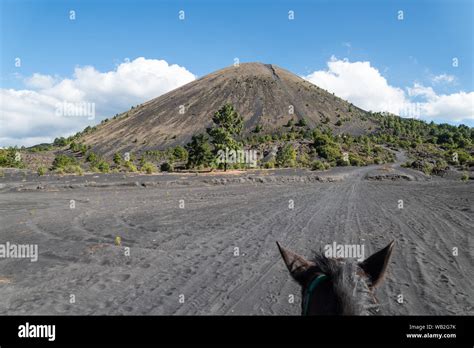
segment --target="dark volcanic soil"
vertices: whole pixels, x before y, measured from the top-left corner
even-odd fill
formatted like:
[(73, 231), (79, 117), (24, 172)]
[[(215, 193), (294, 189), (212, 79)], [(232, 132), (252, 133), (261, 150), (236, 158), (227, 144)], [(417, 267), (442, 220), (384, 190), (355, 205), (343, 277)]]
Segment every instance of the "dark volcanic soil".
[[(0, 314), (300, 314), (300, 289), (290, 278), (276, 248), (275, 241), (307, 256), (327, 243), (365, 244), (366, 255), (384, 246), (394, 238), (397, 242), (386, 280), (377, 291), (383, 314), (473, 315), (473, 207), (474, 187), (472, 183), (427, 178), (412, 171), (389, 167), (373, 166), (362, 168), (344, 168), (316, 177), (317, 173), (293, 171), (249, 175), (201, 176), (184, 175), (129, 177), (95, 176), (40, 179), (5, 177), (0, 179), (0, 243), (38, 244), (40, 256), (37, 262), (21, 259), (0, 259)], [(115, 236), (122, 237), (122, 246), (115, 246)], [(452, 256), (452, 247), (459, 247), (459, 256)], [(296, 303), (288, 303), (289, 294), (295, 294)], [(397, 303), (398, 294), (404, 294), (404, 304)], [(124, 256), (124, 247), (130, 247), (130, 256)], [(75, 295), (76, 303), (69, 303), (71, 293)], [(392, 178), (401, 173), (411, 178)], [(70, 209), (70, 200), (75, 200), (76, 208)], [(234, 256), (234, 247), (239, 247), (240, 255)], [(294, 200), (294, 209), (289, 209), (289, 200)], [(398, 209), (399, 200), (403, 200), (404, 208)], [(96, 182), (88, 187), (85, 180)], [(178, 301), (184, 293), (184, 304)]]

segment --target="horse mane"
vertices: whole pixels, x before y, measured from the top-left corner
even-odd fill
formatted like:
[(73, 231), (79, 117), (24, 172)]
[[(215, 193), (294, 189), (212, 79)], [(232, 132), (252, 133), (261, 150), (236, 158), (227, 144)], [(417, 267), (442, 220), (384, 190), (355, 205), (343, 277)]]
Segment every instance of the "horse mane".
[(372, 315), (377, 314), (379, 305), (375, 303), (375, 298), (368, 284), (368, 278), (358, 265), (356, 261), (352, 259), (340, 259), (328, 258), (321, 252), (316, 252), (312, 261), (316, 265), (307, 271), (312, 272), (322, 272), (331, 280), (333, 288), (340, 314), (347, 315)]

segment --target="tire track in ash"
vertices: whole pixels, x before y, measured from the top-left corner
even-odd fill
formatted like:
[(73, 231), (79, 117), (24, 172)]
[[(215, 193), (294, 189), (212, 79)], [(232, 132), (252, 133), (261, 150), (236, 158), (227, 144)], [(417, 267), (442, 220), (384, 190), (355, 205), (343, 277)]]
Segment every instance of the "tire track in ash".
[[(344, 217), (354, 213), (355, 209), (355, 202), (354, 197), (357, 196), (357, 184), (364, 172), (358, 171), (354, 178), (346, 183), (328, 184), (326, 194), (321, 201), (325, 207), (316, 212), (320, 214), (312, 213), (310, 219), (304, 224), (308, 226), (314, 221), (311, 232), (316, 228), (317, 232), (316, 237), (313, 233), (309, 234), (309, 229), (303, 228), (302, 233), (296, 234), (290, 243), (286, 242), (287, 246), (304, 254), (308, 255), (308, 251), (314, 250), (317, 245), (332, 243), (338, 236), (338, 242), (342, 242), (351, 239), (356, 231), (352, 233), (349, 232), (343, 227), (346, 226)], [(300, 290), (285, 271), (281, 272), (273, 277), (280, 279), (284, 279), (284, 283), (278, 287), (275, 286), (265, 291), (267, 294), (275, 292), (275, 289), (282, 288), (291, 289), (292, 294), (298, 294)], [(288, 306), (273, 304), (269, 313), (283, 313), (298, 314), (299, 311), (298, 306), (292, 306), (289, 310)], [(305, 206), (311, 207), (314, 196), (314, 190), (319, 185), (309, 186), (298, 200), (305, 202)], [(249, 308), (244, 306), (239, 312), (260, 314), (269, 312), (260, 306), (260, 313), (255, 306)], [(275, 263), (272, 263), (260, 278), (259, 282), (264, 284), (264, 280), (268, 277)], [(239, 302), (246, 304), (261, 303), (263, 299), (259, 298), (250, 299), (248, 297), (245, 302), (242, 298)], [(333, 213), (342, 210), (346, 210), (346, 216), (336, 215)], [(281, 263), (279, 254), (276, 252), (275, 259), (276, 264)], [(276, 296), (272, 296), (272, 302), (277, 302)], [(346, 204), (349, 200), (350, 205)], [(232, 308), (236, 308), (235, 304)]]
[[(437, 185), (428, 185), (423, 193), (416, 195), (417, 199), (422, 200), (425, 211), (421, 221), (413, 208), (408, 212), (417, 227), (415, 231), (421, 230), (428, 250), (426, 258), (422, 259), (422, 267), (428, 276), (429, 282), (428, 289), (434, 289), (426, 301), (432, 312), (439, 314), (447, 312), (453, 314), (473, 314), (474, 303), (471, 295), (474, 282), (472, 277), (473, 261), (472, 249), (470, 247), (471, 232), (474, 228), (472, 216), (459, 209), (463, 207), (469, 209), (469, 200), (463, 200), (462, 205), (454, 209), (453, 201), (458, 201), (457, 195), (452, 195), (452, 190), (457, 188), (450, 183), (451, 196), (445, 195), (444, 182), (440, 181)], [(463, 185), (459, 187), (465, 195), (467, 191), (472, 190), (473, 186)], [(457, 256), (453, 255), (452, 247), (457, 247), (459, 252)], [(439, 193), (439, 198), (433, 201), (434, 192)], [(451, 209), (446, 205), (451, 203)], [(474, 197), (468, 193), (467, 197)]]
[[(405, 197), (389, 192), (390, 196), (383, 192), (380, 186), (388, 184), (387, 182), (379, 185), (368, 182), (364, 183), (360, 198), (365, 203), (360, 205), (359, 214), (365, 219), (364, 224), (365, 230), (362, 235), (366, 238), (364, 244), (370, 246), (365, 251), (365, 258), (385, 246), (392, 240), (396, 241), (395, 247), (391, 262), (387, 270), (387, 275), (380, 287), (375, 290), (380, 306), (381, 314), (392, 315), (409, 314), (407, 306), (401, 306), (396, 303), (397, 296), (404, 287), (411, 286), (410, 282), (406, 280), (405, 273), (411, 266), (412, 261), (407, 259), (404, 255), (404, 251), (408, 248), (408, 242), (409, 238), (406, 233), (400, 228), (401, 224), (397, 216), (397, 199)], [(387, 208), (387, 201), (391, 203)], [(401, 226), (406, 229), (405, 225)]]
[[(207, 285), (210, 284), (206, 281), (207, 277), (205, 275), (203, 278), (203, 273), (200, 272), (200, 270), (199, 270), (199, 274), (198, 281), (203, 282)], [(222, 263), (229, 260), (229, 258), (232, 262), (232, 258), (227, 257), (227, 258), (221, 260), (218, 262)], [(192, 279), (181, 279), (184, 281), (188, 283), (192, 283), (194, 279), (190, 278)], [(239, 206), (235, 206), (235, 204), (231, 206), (231, 210), (236, 209), (234, 208), (240, 209)], [(210, 238), (215, 238), (215, 234), (211, 231), (208, 232), (211, 234)], [(200, 268), (204, 268), (204, 272), (206, 270), (207, 266), (207, 264), (203, 264)], [(177, 266), (182, 267), (184, 266), (182, 265), (186, 262), (180, 261), (179, 265)], [(213, 256), (212, 259), (214, 260), (220, 256)], [(226, 239), (230, 240), (231, 239), (227, 237), (224, 239)], [(213, 267), (215, 268), (220, 269), (217, 267)], [(202, 307), (205, 308), (210, 308), (208, 307)], [(243, 202), (241, 202), (245, 204), (247, 203)], [(278, 198), (279, 200), (282, 198)], [(188, 278), (190, 277), (186, 277), (184, 278)], [(205, 207), (202, 208), (205, 209)], [(207, 241), (207, 236), (206, 239)]]
[[(231, 219), (229, 225), (238, 227), (231, 228), (224, 238), (225, 244), (221, 246), (221, 250), (225, 251), (227, 256), (222, 259), (216, 270), (219, 273), (211, 279), (206, 278), (197, 280), (206, 286), (213, 284), (219, 289), (219, 293), (225, 302), (229, 302), (229, 292), (232, 288), (237, 286), (235, 279), (238, 277), (240, 272), (247, 272), (247, 276), (259, 275), (260, 271), (256, 268), (262, 267), (260, 262), (251, 262), (253, 255), (258, 254), (258, 250), (266, 250), (261, 248), (262, 243), (269, 239), (272, 239), (272, 249), (275, 248), (274, 242), (277, 238), (272, 237), (272, 232), (268, 233), (260, 233), (268, 230), (269, 221), (274, 221), (281, 212), (272, 208), (276, 206), (287, 206), (288, 194), (294, 197), (294, 189), (289, 193), (285, 192), (270, 198), (268, 198), (260, 192), (259, 194), (255, 195), (253, 201), (246, 200), (246, 204), (250, 213), (241, 214), (247, 217), (251, 215), (250, 224), (239, 224), (241, 218), (237, 218), (234, 224)], [(206, 295), (202, 295), (195, 298), (191, 305), (197, 310), (204, 308), (210, 308), (210, 305), (204, 305)], [(231, 253), (233, 246), (239, 246), (240, 249), (247, 254), (238, 258), (233, 257)], [(231, 212), (242, 209), (240, 202), (231, 206)], [(218, 305), (212, 306), (214, 312), (223, 306)], [(215, 239), (215, 233), (210, 232), (210, 237)], [(265, 207), (264, 211), (255, 209), (256, 206), (260, 208)], [(220, 209), (218, 214), (227, 214)], [(248, 243), (251, 242), (253, 248), (249, 248)], [(267, 192), (274, 195), (273, 190)], [(201, 267), (207, 268), (205, 263)], [(280, 190), (280, 188), (275, 188), (275, 190)], [(284, 191), (289, 191), (285, 187)], [(182, 311), (188, 313), (188, 310)]]
[[(137, 299), (133, 296), (129, 296), (132, 294), (124, 294), (123, 296), (115, 297), (114, 302), (116, 305), (120, 305), (122, 307), (128, 298), (132, 301)], [(174, 265), (170, 260), (169, 255), (167, 255), (166, 262), (167, 263), (163, 263), (163, 257), (159, 257), (159, 261), (162, 267), (169, 269), (172, 269)], [(136, 232), (141, 229), (140, 226), (130, 225), (128, 226), (132, 229), (131, 233)], [(164, 277), (160, 276), (157, 283), (159, 284), (163, 279), (168, 280), (170, 279), (170, 277), (166, 278), (166, 274)], [(113, 313), (114, 309), (116, 311), (120, 311), (120, 308), (108, 308), (108, 310)], [(139, 246), (134, 245), (134, 252), (136, 252)], [(102, 219), (102, 217), (95, 216), (95, 218)], [(154, 290), (153, 287), (155, 285), (151, 285), (151, 290)], [(136, 303), (138, 308), (140, 308), (139, 303)], [(144, 308), (150, 308), (149, 306)], [(137, 203), (132, 203), (135, 205)], [(145, 262), (148, 260), (144, 260)], [(90, 223), (85, 222), (88, 224)], [(143, 309), (140, 310), (143, 311)], [(139, 312), (142, 313), (144, 312)]]
[[(450, 246), (462, 235), (446, 217), (439, 214), (437, 208), (440, 202), (432, 201), (428, 204), (423, 198), (423, 193), (413, 194), (410, 187), (386, 184), (387, 185), (377, 185), (377, 195), (372, 196), (388, 220), (395, 222), (396, 230), (400, 231), (398, 238), (402, 243), (396, 248), (394, 258), (397, 263), (402, 263), (405, 267), (395, 267), (396, 279), (403, 286), (397, 291), (404, 294), (406, 304), (402, 306), (391, 300), (391, 310), (396, 311), (395, 305), (400, 310), (409, 314), (433, 314), (464, 313), (469, 305), (466, 301), (466, 290), (473, 287), (465, 283), (467, 274), (461, 276), (462, 281), (455, 285), (452, 280), (452, 275), (460, 272), (453, 267), (456, 262), (450, 252)], [(387, 200), (383, 196), (389, 194), (393, 195), (397, 188), (399, 197), (394, 197), (390, 208), (387, 207)], [(396, 207), (398, 199), (403, 199), (405, 203), (404, 209), (399, 211)], [(432, 190), (439, 190), (439, 186), (434, 186)], [(426, 185), (425, 190), (430, 189), (431, 185)], [(460, 225), (467, 226), (466, 222)]]
[[(292, 293), (298, 296), (299, 292), (299, 288), (290, 277), (272, 240), (271, 246), (275, 251), (272, 259), (264, 273), (254, 280), (252, 284), (247, 283), (242, 286), (247, 288), (245, 299), (241, 296), (238, 303), (234, 304), (231, 308), (236, 309), (237, 313), (271, 314), (275, 313), (298, 314), (299, 310), (298, 301), (292, 305), (282, 303), (286, 297), (279, 304), (278, 300), (282, 292), (278, 289), (289, 289), (288, 294)], [(338, 194), (336, 186), (330, 185), (325, 192), (325, 196), (317, 202), (319, 203), (314, 205), (314, 190), (316, 186), (311, 186), (300, 195), (297, 201), (302, 202), (306, 208), (304, 211), (305, 215), (301, 225), (295, 227), (296, 232), (291, 237), (286, 239), (279, 239), (284, 245), (311, 258), (311, 252), (316, 249), (321, 242), (325, 228), (328, 222), (327, 216), (331, 214), (334, 205), (328, 204), (331, 200), (338, 199), (336, 206), (342, 204), (345, 196)], [(264, 303), (264, 299), (270, 297), (270, 303)], [(270, 281), (266, 280), (272, 276), (276, 280)], [(265, 308), (270, 305), (269, 309)]]
[[(212, 248), (219, 231), (207, 228), (193, 237), (194, 239), (188, 243), (183, 243), (184, 248), (178, 251), (175, 244), (171, 243), (172, 241), (166, 243), (166, 248), (171, 249), (176, 258), (177, 263), (169, 268), (173, 270), (173, 284), (169, 286), (163, 285), (165, 293), (171, 293), (179, 289), (186, 294), (189, 286), (189, 292), (194, 293), (198, 292), (201, 297), (208, 294), (206, 291), (196, 290), (201, 287), (198, 285), (209, 286), (208, 280), (210, 272), (207, 272), (207, 268), (218, 269), (223, 263), (232, 261), (232, 257), (223, 258), (214, 252), (214, 256), (207, 255), (204, 262), (198, 262), (193, 258), (196, 254), (196, 245), (210, 244), (207, 248)], [(221, 204), (214, 205), (214, 209), (218, 209), (218, 216), (223, 216), (223, 219), (227, 219), (227, 215), (232, 215), (237, 210), (241, 208), (241, 200), (237, 199), (232, 201), (224, 206)], [(189, 301), (184, 305), (178, 307), (175, 302), (173, 308), (160, 309), (160, 313), (169, 313), (182, 308), (185, 313)], [(233, 239), (228, 235), (235, 232), (230, 230), (225, 232), (221, 240), (227, 240), (230, 245)], [(226, 249), (230, 251), (228, 246), (222, 245), (213, 249), (217, 251)], [(210, 308), (200, 304), (200, 300), (194, 299), (194, 303), (199, 303), (195, 306), (203, 308)], [(208, 227), (213, 221), (203, 220), (204, 227)], [(200, 202), (200, 209), (207, 210), (207, 206)], [(195, 214), (190, 211), (189, 216), (194, 218)], [(274, 197), (275, 201), (281, 200), (281, 197)], [(193, 228), (197, 225), (193, 220)], [(218, 263), (209, 265), (209, 262)], [(188, 260), (192, 261), (190, 266)], [(266, 192), (271, 192), (267, 188)], [(255, 197), (259, 196), (255, 193)], [(186, 221), (181, 222), (186, 224)], [(273, 202), (270, 206), (274, 205)]]

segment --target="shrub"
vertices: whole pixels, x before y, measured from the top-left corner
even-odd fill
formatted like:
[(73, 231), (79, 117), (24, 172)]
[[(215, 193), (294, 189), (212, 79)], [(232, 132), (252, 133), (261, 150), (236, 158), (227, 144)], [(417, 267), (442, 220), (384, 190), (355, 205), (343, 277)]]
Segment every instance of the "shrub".
[(52, 164), (52, 169), (64, 168), (65, 167), (69, 165), (77, 165), (77, 161), (75, 158), (71, 157), (61, 154), (60, 154), (56, 156)]
[(427, 175), (431, 175), (434, 166), (430, 163), (426, 162), (423, 162), (422, 166), (421, 170), (422, 168), (423, 173), (425, 173)]
[(25, 167), (25, 165), (22, 161), (22, 159), (19, 151), (15, 148), (8, 148), (6, 149), (0, 149), (0, 167), (4, 167), (23, 168)]
[(231, 168), (236, 170), (245, 169), (246, 169), (247, 165), (246, 163), (235, 163), (231, 165)]
[(303, 118), (299, 120), (298, 121), (296, 125), (297, 126), (301, 127), (305, 127), (307, 124), (305, 119)]
[(254, 129), (253, 132), (255, 133), (259, 133), (263, 130), (263, 126), (259, 124), (257, 124)]
[(408, 168), (412, 168), (413, 161), (409, 161), (411, 160), (404, 162), (406, 163), (401, 164), (401, 167)]
[(337, 126), (341, 126), (342, 125), (342, 121), (340, 120), (339, 120), (334, 124)]
[(37, 169), (37, 174), (40, 176), (42, 176), (46, 174), (47, 170), (47, 168), (42, 166)]
[(93, 152), (89, 152), (87, 156), (86, 157), (86, 161), (89, 162), (94, 163), (98, 161), (98, 159), (97, 155)]
[(323, 162), (319, 161), (320, 160), (316, 160), (312, 162), (311, 167), (312, 170), (325, 170), (326, 168)]
[(141, 167), (141, 171), (147, 173), (147, 174), (151, 174), (157, 171), (157, 169), (155, 165), (153, 163), (149, 162), (145, 162)]
[(335, 161), (340, 158), (342, 154), (337, 144), (333, 144), (329, 145), (326, 145), (318, 147), (317, 150), (318, 154), (322, 157), (326, 159), (331, 162)]
[(269, 169), (270, 169), (274, 168), (276, 163), (275, 164), (275, 160), (271, 160), (269, 161), (264, 164), (264, 168)]
[(348, 161), (346, 161), (342, 158), (338, 158), (336, 161), (336, 165), (339, 166), (347, 166), (349, 165)]
[(316, 148), (327, 145), (334, 144), (334, 142), (328, 134), (324, 134), (317, 130), (313, 132), (313, 146)]
[(353, 154), (349, 154), (349, 161), (352, 166), (360, 166), (364, 165), (363, 160), (358, 156)]
[(452, 145), (454, 142), (452, 138), (452, 134), (447, 132), (442, 132), (444, 133), (439, 134), (437, 139), (437, 143), (439, 144), (443, 144)]
[(165, 162), (161, 164), (160, 169), (163, 172), (169, 172), (173, 171), (173, 167), (170, 163), (166, 162)]
[(462, 181), (467, 181), (469, 180), (469, 176), (467, 172), (464, 172), (461, 178)]
[(277, 153), (276, 159), (276, 163), (277, 163), (279, 167), (294, 167), (296, 163), (296, 152), (292, 145), (290, 144), (286, 144), (286, 145), (279, 149)]
[(447, 162), (441, 159), (439, 160), (437, 160), (435, 165), (432, 171), (434, 175), (435, 174), (439, 174), (449, 168)]
[(108, 163), (102, 160), (97, 164), (97, 168), (100, 172), (104, 173), (108, 173), (110, 169), (110, 167)]
[(459, 164), (463, 165), (471, 160), (471, 156), (466, 151), (457, 149), (456, 151), (458, 155), (458, 160)]
[(299, 164), (303, 167), (309, 167), (310, 165), (310, 159), (307, 153), (306, 152), (302, 152), (304, 153), (301, 153), (298, 159)]
[(178, 145), (178, 146), (175, 147), (172, 154), (175, 160), (178, 161), (187, 161), (188, 155), (188, 151), (183, 147)]
[(129, 172), (137, 172), (137, 167), (130, 161), (125, 161), (124, 164), (125, 169)]
[(113, 157), (113, 161), (116, 165), (120, 165), (122, 161), (122, 157), (119, 153), (115, 153)]
[(85, 155), (87, 151), (88, 147), (85, 145), (81, 145), (79, 150), (82, 155)]
[(63, 169), (63, 172), (72, 174), (83, 175), (84, 173), (83, 169), (78, 165), (68, 165), (63, 168), (60, 169)]

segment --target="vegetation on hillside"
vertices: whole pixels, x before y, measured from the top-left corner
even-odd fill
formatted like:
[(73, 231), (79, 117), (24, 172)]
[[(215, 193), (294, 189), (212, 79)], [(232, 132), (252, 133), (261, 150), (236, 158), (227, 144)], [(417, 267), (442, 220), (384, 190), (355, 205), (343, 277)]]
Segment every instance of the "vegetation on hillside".
[(381, 126), (379, 131), (371, 137), (375, 143), (386, 144), (394, 148), (401, 149), (406, 151), (410, 159), (404, 166), (422, 171), (427, 174), (432, 174), (436, 175), (441, 174), (450, 167), (460, 170), (466, 170), (470, 167), (474, 166), (474, 128), (463, 125), (455, 126), (447, 124), (443, 124), (427, 123), (421, 120), (401, 118), (393, 115), (373, 114), (374, 117), (379, 120)]
[[(378, 126), (367, 135), (355, 136), (343, 133), (335, 135), (327, 123), (321, 122), (317, 127), (311, 128), (303, 118), (290, 119), (286, 125), (267, 133), (260, 123), (251, 127), (252, 131), (243, 136), (243, 119), (229, 103), (215, 112), (212, 119), (213, 123), (206, 133), (192, 135), (191, 140), (184, 146), (179, 145), (162, 150), (147, 150), (135, 153), (119, 151), (114, 154), (111, 161), (94, 152), (91, 147), (80, 142), (81, 136), (94, 131), (97, 127), (87, 127), (73, 136), (56, 138), (52, 144), (41, 144), (25, 149), (12, 148), (0, 149), (0, 167), (26, 168), (22, 153), (55, 152), (56, 156), (50, 168), (44, 166), (38, 167), (38, 175), (45, 175), (48, 169), (57, 173), (81, 173), (85, 170), (95, 172), (141, 172), (150, 174), (158, 171), (167, 172), (184, 169), (241, 168), (249, 168), (249, 163), (236, 161), (228, 163), (227, 159), (223, 162), (218, 160), (219, 151), (226, 151), (241, 155), (245, 152), (253, 151), (258, 154), (257, 167), (264, 168), (291, 168), (298, 167), (316, 170), (323, 170), (336, 166), (360, 166), (393, 162), (395, 158), (392, 150), (404, 150), (410, 159), (403, 165), (431, 175), (440, 175), (450, 168), (462, 172), (465, 179), (470, 167), (474, 166), (474, 129), (464, 125), (455, 126), (446, 124), (429, 123), (419, 120), (402, 118), (394, 115), (378, 113), (370, 113), (366, 116), (374, 120)], [(340, 120), (345, 120), (344, 115), (340, 115)]]
[[(242, 144), (238, 140), (243, 128), (243, 119), (235, 110), (231, 104), (226, 104), (214, 114), (212, 119), (213, 123), (213, 126), (207, 130), (212, 145), (214, 149), (214, 155), (217, 156), (219, 151), (239, 150), (242, 148)], [(228, 165), (228, 161), (223, 161), (225, 162), (218, 165), (222, 165), (225, 171)]]
[(4, 149), (0, 149), (0, 167), (22, 168), (25, 168), (25, 164), (22, 160), (21, 152), (15, 147), (9, 147), (11, 148)]

